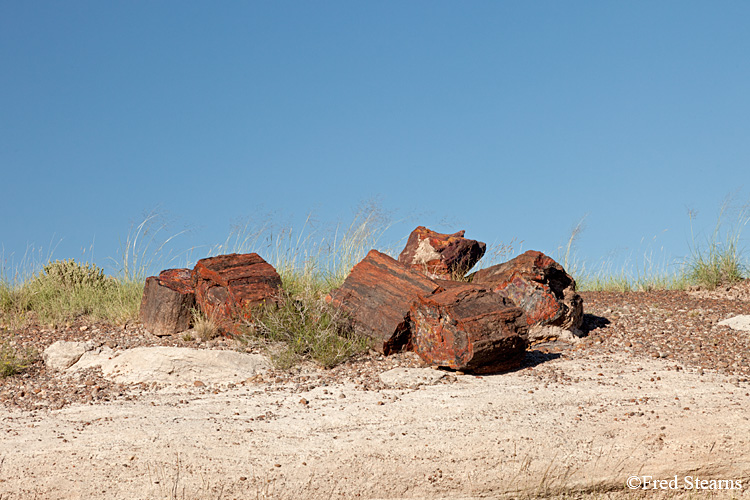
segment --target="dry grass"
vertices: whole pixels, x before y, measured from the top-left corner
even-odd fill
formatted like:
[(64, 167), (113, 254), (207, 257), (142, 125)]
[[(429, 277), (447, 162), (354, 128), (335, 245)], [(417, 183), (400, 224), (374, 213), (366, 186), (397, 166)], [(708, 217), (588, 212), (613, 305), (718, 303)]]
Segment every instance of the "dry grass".
[(278, 304), (268, 304), (254, 310), (251, 315), (253, 320), (248, 326), (248, 331), (253, 337), (265, 339), (271, 342), (269, 352), (276, 366), (280, 368), (288, 368), (304, 359), (310, 359), (325, 367), (331, 367), (370, 347), (368, 341), (354, 334), (349, 319), (343, 311), (325, 301), (324, 290), (312, 286), (305, 289), (297, 288), (294, 293), (284, 290)]
[[(742, 230), (750, 221), (750, 204), (736, 209), (731, 208), (729, 196), (721, 207), (713, 230), (709, 236), (701, 239), (694, 233), (693, 222), (696, 218), (696, 212), (689, 211), (691, 240), (690, 255), (680, 261), (667, 262), (663, 246), (656, 253), (654, 249), (658, 234), (648, 242), (640, 258), (625, 262), (620, 269), (613, 269), (611, 262), (603, 261), (592, 269), (575, 257), (575, 243), (583, 229), (583, 218), (573, 229), (567, 243), (558, 249), (558, 260), (575, 279), (579, 290), (596, 291), (619, 291), (680, 290), (695, 286), (711, 290), (723, 285), (730, 285), (747, 278), (748, 265), (741, 243)], [(725, 223), (727, 214), (736, 211), (736, 221), (727, 228)]]
[(369, 250), (376, 248), (381, 235), (390, 226), (387, 217), (374, 207), (368, 207), (356, 213), (350, 224), (343, 229), (340, 225), (331, 231), (314, 231), (310, 216), (299, 233), (287, 228), (274, 234), (266, 223), (254, 230), (246, 224), (228, 240), (233, 246), (223, 245), (212, 250), (217, 253), (238, 252), (257, 252), (272, 264), (282, 278), (282, 292), (277, 304), (269, 304), (249, 313), (253, 321), (247, 324), (248, 336), (266, 341), (272, 358), (278, 367), (289, 367), (303, 359), (313, 360), (327, 367), (333, 366), (366, 349), (368, 345), (366, 341), (355, 336), (344, 313), (324, 300), (327, 293), (341, 285), (353, 266), (363, 259)]
[(703, 287), (712, 290), (721, 285), (730, 285), (743, 279), (747, 268), (742, 256), (743, 252), (739, 245), (742, 231), (750, 220), (750, 206), (745, 206), (739, 209), (736, 221), (727, 232), (723, 229), (724, 218), (730, 208), (730, 199), (728, 198), (721, 207), (713, 233), (702, 243), (697, 243), (693, 230), (693, 221), (696, 217), (696, 212), (689, 211), (692, 243), (691, 248), (691, 255), (686, 262), (686, 272), (688, 280), (692, 283)]
[(221, 333), (218, 323), (211, 317), (196, 309), (192, 309), (192, 316), (193, 332), (200, 339), (203, 341), (207, 341), (218, 337)]

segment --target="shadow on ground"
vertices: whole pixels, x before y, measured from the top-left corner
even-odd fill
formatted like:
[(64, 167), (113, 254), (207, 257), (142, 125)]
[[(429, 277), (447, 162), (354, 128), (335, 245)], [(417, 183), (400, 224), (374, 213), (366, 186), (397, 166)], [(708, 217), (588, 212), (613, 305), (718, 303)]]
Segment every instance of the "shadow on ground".
[(580, 331), (586, 336), (591, 332), (598, 329), (605, 328), (610, 324), (611, 324), (610, 320), (605, 317), (598, 316), (591, 314), (583, 314), (583, 322)]

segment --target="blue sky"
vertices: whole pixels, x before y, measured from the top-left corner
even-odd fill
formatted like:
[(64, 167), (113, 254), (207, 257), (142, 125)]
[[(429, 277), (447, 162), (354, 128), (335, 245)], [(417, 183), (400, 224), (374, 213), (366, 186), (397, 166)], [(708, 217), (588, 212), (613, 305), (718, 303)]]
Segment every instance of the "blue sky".
[(431, 1), (140, 2), (0, 2), (0, 239), (7, 264), (29, 251), (54, 247), (54, 258), (92, 259), (114, 273), (113, 262), (130, 226), (155, 209), (171, 222), (168, 232), (191, 231), (173, 240), (176, 250), (214, 245), (224, 241), (233, 223), (254, 218), (299, 226), (312, 211), (321, 225), (348, 222), (360, 204), (374, 200), (397, 221), (387, 235), (396, 242), (420, 224), (446, 233), (466, 228), (467, 236), (491, 243), (523, 240), (522, 249), (538, 249), (553, 255), (585, 215), (585, 228), (577, 242), (578, 256), (592, 264), (604, 258), (617, 265), (651, 250), (670, 259), (689, 253), (690, 227), (687, 209), (696, 210), (695, 229), (709, 234), (724, 198), (734, 194), (735, 205), (747, 204), (750, 175), (750, 2), (630, 1), (441, 2)]

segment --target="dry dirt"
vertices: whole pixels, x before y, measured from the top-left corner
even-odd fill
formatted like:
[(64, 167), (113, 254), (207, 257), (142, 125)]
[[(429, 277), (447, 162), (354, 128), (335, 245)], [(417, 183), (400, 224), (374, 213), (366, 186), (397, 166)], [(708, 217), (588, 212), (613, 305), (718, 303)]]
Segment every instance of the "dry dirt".
[[(528, 353), (524, 368), (511, 373), (479, 377), (420, 368), (419, 359), (409, 353), (384, 358), (372, 353), (329, 371), (306, 365), (290, 372), (268, 372), (237, 384), (123, 384), (108, 379), (94, 368), (72, 375), (51, 374), (40, 362), (23, 375), (0, 381), (0, 499), (38, 499), (395, 498), (453, 499), (552, 496), (567, 493), (576, 496), (647, 498), (684, 496), (688, 498), (750, 498), (750, 333), (718, 325), (721, 320), (750, 312), (749, 284), (725, 292), (711, 295), (700, 292), (584, 293), (587, 337), (574, 346), (562, 343), (537, 345)], [(148, 345), (168, 345), (234, 350), (230, 341), (197, 344), (177, 338), (154, 338), (135, 325), (122, 326), (74, 324), (55, 330), (33, 328), (13, 333), (15, 343), (43, 348), (58, 339), (95, 341), (116, 350)], [(664, 489), (628, 491), (625, 484), (630, 475), (665, 480)], [(400, 383), (386, 379), (398, 366), (416, 369)], [(724, 489), (684, 490), (698, 479), (701, 486)]]

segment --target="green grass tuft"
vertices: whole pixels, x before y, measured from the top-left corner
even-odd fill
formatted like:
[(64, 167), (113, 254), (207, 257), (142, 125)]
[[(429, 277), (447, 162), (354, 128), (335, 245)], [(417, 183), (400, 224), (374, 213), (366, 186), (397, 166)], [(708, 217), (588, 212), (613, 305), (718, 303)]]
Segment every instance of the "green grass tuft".
[(123, 322), (137, 318), (144, 283), (124, 281), (105, 276), (102, 280), (86, 281), (73, 283), (60, 280), (58, 276), (42, 271), (33, 279), (22, 284), (0, 284), (0, 316), (5, 324), (17, 327), (31, 320), (44, 324), (53, 326), (83, 317), (95, 320), (104, 320)]
[(725, 214), (729, 207), (728, 199), (721, 207), (717, 221), (711, 236), (707, 238), (703, 244), (697, 244), (693, 230), (694, 212), (689, 212), (692, 242), (691, 247), (691, 254), (685, 264), (687, 280), (693, 284), (712, 290), (721, 285), (731, 285), (744, 279), (747, 268), (743, 260), (743, 253), (739, 245), (741, 232), (750, 220), (750, 207), (743, 207), (739, 212), (736, 222), (724, 236), (722, 242), (722, 225)]
[(330, 368), (363, 351), (370, 347), (368, 341), (354, 334), (348, 316), (341, 310), (325, 301), (325, 288), (309, 284), (304, 289), (298, 280), (291, 293), (288, 289), (284, 289), (278, 304), (266, 304), (253, 310), (250, 328), (250, 335), (270, 341), (269, 351), (276, 366), (280, 368), (287, 368), (305, 359), (313, 360), (325, 367)]
[(38, 357), (37, 353), (32, 350), (20, 350), (12, 346), (6, 341), (0, 342), (0, 378), (8, 377), (21, 372), (33, 363)]

